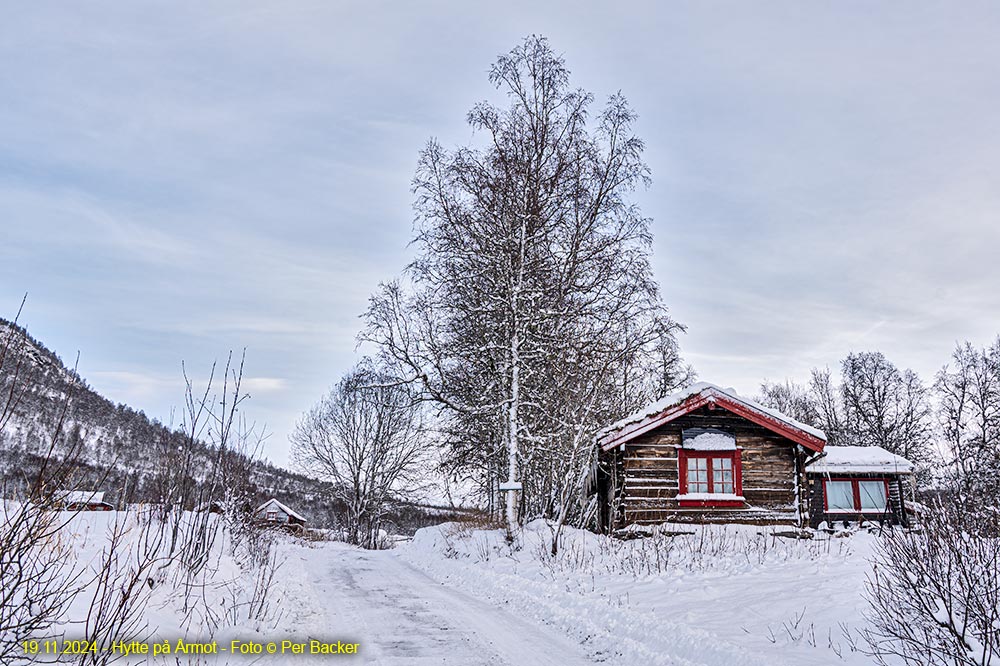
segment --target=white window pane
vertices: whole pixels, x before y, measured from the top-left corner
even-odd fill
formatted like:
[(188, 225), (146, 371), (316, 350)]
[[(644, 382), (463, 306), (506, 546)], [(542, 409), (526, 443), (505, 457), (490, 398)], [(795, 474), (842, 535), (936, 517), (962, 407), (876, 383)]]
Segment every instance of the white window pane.
[(717, 458), (713, 460), (713, 467), (718, 470), (732, 470), (732, 459), (728, 458)]
[(707, 460), (703, 458), (687, 458), (687, 469), (688, 493), (708, 493), (708, 479)]
[(839, 510), (855, 510), (853, 492), (853, 484), (849, 481), (826, 481), (827, 504), (828, 510), (834, 511)]
[(885, 484), (881, 481), (859, 481), (859, 487), (862, 511), (884, 511), (886, 507), (886, 501)]
[(692, 458), (687, 460), (687, 466), (689, 477), (694, 478), (700, 478), (707, 479), (707, 467), (705, 459)]

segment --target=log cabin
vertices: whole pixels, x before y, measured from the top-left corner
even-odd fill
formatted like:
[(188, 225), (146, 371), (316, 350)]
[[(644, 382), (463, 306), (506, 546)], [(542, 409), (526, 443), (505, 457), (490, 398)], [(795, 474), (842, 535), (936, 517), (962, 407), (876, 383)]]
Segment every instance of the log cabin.
[(805, 469), (808, 462), (823, 452), (827, 439), (821, 431), (739, 396), (735, 391), (706, 383), (699, 383), (662, 399), (600, 431), (597, 436), (598, 458), (594, 487), (599, 496), (599, 526), (602, 531), (613, 531), (631, 524), (646, 525), (668, 522), (729, 522), (804, 526), (808, 510)]
[(913, 473), (910, 462), (877, 447), (827, 447), (824, 432), (740, 396), (737, 392), (707, 383), (699, 383), (662, 399), (600, 431), (597, 436), (597, 463), (591, 486), (599, 498), (598, 527), (609, 533), (630, 525), (650, 525), (668, 522), (735, 523), (813, 527), (835, 520), (874, 520), (906, 525), (904, 476)]

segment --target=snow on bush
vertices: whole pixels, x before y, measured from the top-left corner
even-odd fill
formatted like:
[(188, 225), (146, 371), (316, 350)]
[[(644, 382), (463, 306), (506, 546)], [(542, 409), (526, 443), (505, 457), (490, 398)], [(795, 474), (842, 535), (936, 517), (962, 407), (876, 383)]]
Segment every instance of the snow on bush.
[[(0, 645), (11, 643), (8, 658), (23, 654), (22, 640), (84, 640), (109, 649), (115, 642), (194, 641), (264, 640), (279, 628), (289, 592), (276, 576), (283, 551), (300, 546), (297, 539), (286, 534), (235, 523), (223, 515), (180, 512), (176, 521), (160, 522), (151, 510), (143, 508), (126, 511), (96, 512), (45, 512), (54, 527), (52, 537), (27, 554), (18, 574), (38, 577), (49, 572), (39, 585), (14, 585), (15, 578), (4, 576), (5, 592), (1, 597), (8, 617), (0, 631)], [(31, 632), (19, 632), (13, 620), (30, 618), (48, 610), (48, 623), (30, 627)], [(41, 608), (48, 598), (29, 600), (22, 592), (37, 593), (39, 589), (49, 590), (57, 603), (51, 609)], [(121, 655), (108, 651), (94, 654), (87, 663), (101, 664), (119, 660)], [(20, 510), (20, 505), (7, 505), (7, 512)], [(5, 594), (12, 589), (17, 597)]]
[(994, 506), (981, 507), (970, 501), (934, 502), (923, 512), (920, 530), (889, 532), (876, 550), (873, 573), (868, 584), (872, 607), (872, 628), (866, 633), (878, 661), (884, 664), (903, 662), (913, 666), (986, 666), (1000, 662), (1000, 520)]

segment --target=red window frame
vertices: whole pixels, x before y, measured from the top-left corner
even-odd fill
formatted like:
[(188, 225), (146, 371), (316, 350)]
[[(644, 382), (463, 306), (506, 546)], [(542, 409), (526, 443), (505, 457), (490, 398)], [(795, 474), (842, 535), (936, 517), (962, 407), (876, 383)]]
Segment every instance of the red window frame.
[[(824, 512), (843, 515), (864, 514), (880, 514), (887, 510), (889, 505), (890, 479), (885, 477), (832, 477), (823, 479), (823, 490)], [(859, 481), (869, 482), (882, 481), (885, 486), (886, 508), (884, 509), (875, 511), (871, 510), (866, 511), (861, 508), (861, 499)], [(827, 484), (831, 482), (851, 482), (854, 506), (853, 510), (836, 509), (831, 512), (829, 508)]]
[[(678, 449), (679, 485), (680, 495), (688, 494), (687, 465), (687, 460), (693, 458), (703, 458), (708, 460), (708, 475), (709, 494), (713, 493), (714, 476), (711, 461), (715, 459), (728, 459), (732, 461), (734, 494), (741, 497), (743, 493), (742, 482), (742, 468), (740, 450), (736, 449), (727, 451), (702, 451), (686, 449)], [(728, 499), (679, 499), (680, 507), (743, 507), (744, 500)]]

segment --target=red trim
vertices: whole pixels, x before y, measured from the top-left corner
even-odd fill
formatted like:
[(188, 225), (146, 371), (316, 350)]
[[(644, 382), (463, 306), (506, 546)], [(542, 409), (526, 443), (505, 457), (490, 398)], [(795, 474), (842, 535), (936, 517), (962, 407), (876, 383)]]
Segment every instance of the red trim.
[(686, 400), (655, 415), (646, 418), (636, 423), (626, 425), (622, 429), (604, 436), (598, 441), (602, 448), (606, 451), (616, 446), (699, 408), (710, 402), (709, 398), (701, 394), (696, 394)]
[(887, 508), (889, 503), (890, 479), (885, 477), (831, 477), (823, 479), (823, 491), (824, 513), (831, 513), (829, 509), (827, 484), (831, 482), (848, 482), (852, 483), (852, 490), (854, 506), (853, 511), (841, 510), (834, 510), (833, 514), (850, 515), (853, 513), (862, 514), (867, 513), (871, 514), (882, 513), (883, 510), (870, 510), (866, 511), (861, 508), (861, 499), (859, 482), (864, 481), (882, 481), (885, 486), (885, 494)]
[(814, 435), (747, 406), (735, 399), (712, 389), (707, 389), (690, 397), (680, 403), (635, 423), (627, 425), (617, 431), (607, 434), (599, 440), (599, 445), (606, 451), (684, 415), (696, 410), (705, 405), (717, 405), (748, 420), (785, 437), (815, 452), (822, 452), (826, 441)]
[[(709, 461), (707, 467), (708, 493), (714, 493), (714, 477), (711, 459), (728, 459), (732, 461), (733, 481), (733, 494), (742, 496), (742, 468), (740, 450), (722, 451), (701, 451), (686, 449), (678, 449), (679, 495), (688, 494), (687, 460), (691, 458), (703, 458)], [(742, 507), (746, 504), (743, 500), (724, 499), (684, 499), (678, 500), (681, 507)]]
[(716, 401), (723, 407), (761, 426), (780, 434), (797, 443), (816, 452), (822, 452), (826, 444), (825, 440), (777, 419), (745, 406), (741, 403), (721, 395)]
[(734, 456), (734, 487), (737, 491), (736, 494), (742, 496), (742, 457), (737, 449)]
[(683, 508), (696, 507), (701, 507), (708, 508), (717, 507), (724, 508), (728, 507), (733, 508), (743, 508), (746, 503), (742, 500), (734, 500), (728, 499), (726, 500), (679, 500), (679, 506)]

